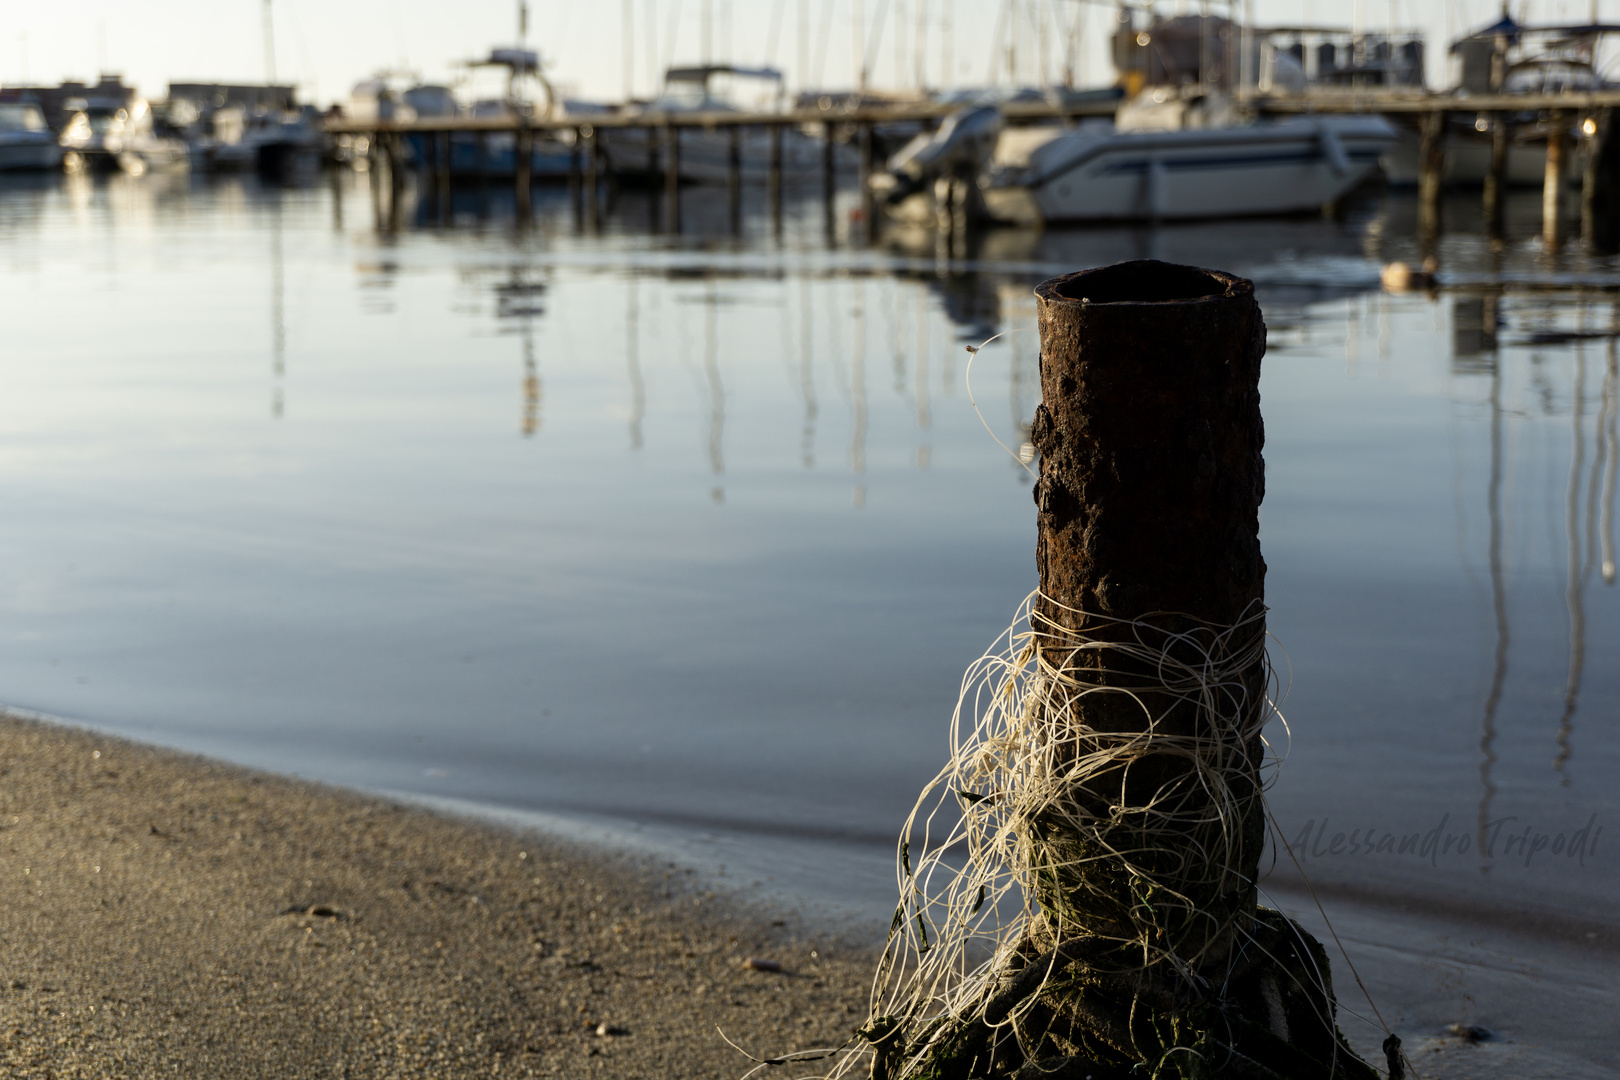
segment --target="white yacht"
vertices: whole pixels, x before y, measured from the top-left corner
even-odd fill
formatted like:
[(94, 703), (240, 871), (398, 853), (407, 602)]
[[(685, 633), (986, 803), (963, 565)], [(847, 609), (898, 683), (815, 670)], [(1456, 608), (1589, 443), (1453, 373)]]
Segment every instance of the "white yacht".
[(40, 107), (32, 101), (2, 101), (0, 105), (0, 170), (34, 170), (59, 168), (62, 161), (62, 149), (46, 123)]
[(1158, 88), (1122, 106), (1114, 123), (1098, 119), (1071, 129), (1049, 128), (1004, 131), (991, 165), (980, 181), (987, 215), (1008, 222), (1193, 219), (1293, 213), (1320, 208), (1347, 193), (1377, 168), (1379, 156), (1395, 142), (1397, 131), (1382, 117), (1366, 115), (1303, 116), (1273, 121), (1243, 122), (1226, 97)]

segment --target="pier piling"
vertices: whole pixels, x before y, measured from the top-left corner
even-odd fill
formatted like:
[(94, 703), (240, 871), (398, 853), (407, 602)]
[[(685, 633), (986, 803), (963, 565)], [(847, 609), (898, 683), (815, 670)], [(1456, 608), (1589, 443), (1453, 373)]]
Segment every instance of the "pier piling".
[(383, 230), (389, 232), (397, 232), (400, 222), (400, 211), (405, 179), (402, 164), (402, 149), (400, 137), (393, 132), (382, 136), (381, 155), (386, 175), (378, 188), (383, 198), (381, 213)]
[(873, 196), (872, 181), (874, 171), (875, 145), (873, 124), (864, 123), (859, 126), (859, 185), (861, 216), (861, 231), (864, 242), (870, 244), (876, 239), (876, 201)]
[(585, 141), (584, 152), (585, 174), (584, 178), (586, 213), (586, 220), (591, 231), (598, 230), (600, 223), (599, 192), (600, 181), (599, 170), (600, 149), (596, 129), (587, 123), (580, 128)]
[(1491, 159), (1484, 185), (1484, 216), (1488, 234), (1495, 238), (1501, 235), (1505, 219), (1505, 209), (1508, 181), (1508, 160), (1512, 136), (1510, 113), (1496, 112), (1491, 115)]
[(780, 234), (782, 228), (783, 208), (782, 176), (783, 160), (783, 124), (771, 124), (769, 130), (769, 156), (767, 174), (768, 209), (774, 232)]
[(741, 150), (741, 128), (733, 125), (729, 130), (727, 183), (728, 187), (728, 206), (732, 234), (740, 234), (741, 230), (742, 171)]
[(1445, 162), (1445, 141), (1447, 114), (1443, 111), (1436, 110), (1425, 113), (1421, 118), (1419, 165), (1419, 231), (1426, 242), (1432, 243), (1439, 235), (1441, 228), (1440, 196), (1443, 185)]
[(823, 124), (824, 139), (823, 144), (822, 180), (824, 213), (824, 223), (827, 239), (831, 242), (836, 235), (835, 199), (836, 191), (835, 133), (833, 123), (827, 122)]
[(435, 148), (435, 163), (437, 171), (437, 179), (436, 190), (438, 202), (438, 217), (441, 222), (448, 223), (450, 215), (451, 204), (450, 197), (452, 178), (451, 160), (452, 142), (450, 132), (441, 132), (433, 137)]
[(665, 164), (666, 226), (671, 233), (677, 235), (681, 232), (680, 205), (680, 129), (667, 121), (663, 127), (664, 140), (667, 152)]
[(1620, 148), (1613, 133), (1613, 109), (1602, 108), (1595, 111), (1585, 122), (1588, 135), (1588, 152), (1583, 175), (1581, 212), (1583, 241), (1589, 250), (1596, 254), (1612, 254), (1620, 249), (1620, 214), (1616, 213), (1616, 200), (1620, 195)]
[(1549, 115), (1545, 166), (1543, 182), (1543, 241), (1550, 248), (1556, 248), (1563, 241), (1563, 181), (1568, 142), (1568, 116), (1563, 110), (1553, 110)]
[(514, 151), (515, 155), (514, 161), (516, 208), (517, 216), (520, 224), (528, 224), (532, 217), (532, 184), (533, 130), (526, 124), (522, 124), (517, 134)]

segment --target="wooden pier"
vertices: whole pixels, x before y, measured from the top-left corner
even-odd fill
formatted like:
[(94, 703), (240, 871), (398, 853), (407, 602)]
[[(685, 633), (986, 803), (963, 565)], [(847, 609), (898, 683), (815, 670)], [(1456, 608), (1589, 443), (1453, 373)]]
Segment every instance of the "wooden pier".
[(1476, 129), (1491, 136), (1491, 162), (1483, 187), (1485, 221), (1492, 236), (1500, 236), (1507, 185), (1508, 152), (1517, 124), (1541, 128), (1546, 147), (1546, 165), (1543, 175), (1543, 240), (1552, 248), (1563, 242), (1568, 218), (1566, 191), (1567, 162), (1573, 153), (1572, 131), (1588, 142), (1580, 202), (1581, 236), (1597, 251), (1613, 252), (1620, 247), (1620, 146), (1611, 136), (1614, 112), (1620, 105), (1620, 90), (1534, 94), (1427, 93), (1407, 91), (1320, 93), (1305, 95), (1253, 95), (1244, 101), (1261, 115), (1347, 113), (1376, 113), (1417, 127), (1420, 134), (1419, 167), (1419, 227), (1425, 242), (1432, 244), (1441, 229), (1440, 205), (1450, 116), (1474, 116)]
[[(820, 169), (828, 230), (834, 229), (833, 200), (837, 185), (835, 144), (850, 141), (858, 148), (864, 232), (870, 237), (877, 211), (868, 181), (877, 167), (874, 132), (879, 126), (915, 123), (931, 128), (963, 106), (920, 103), (753, 113), (736, 111), (611, 113), (572, 117), (427, 118), (395, 120), (333, 118), (324, 125), (329, 135), (366, 135), (371, 162), (387, 174), (372, 183), (390, 205), (378, 208), (378, 223), (396, 222), (394, 204), (401, 186), (402, 140), (411, 134), (429, 137), (431, 159), (425, 170), (441, 194), (448, 189), (450, 137), (457, 134), (478, 136), (480, 161), (485, 160), (484, 139), (494, 133), (512, 133), (518, 138), (514, 182), (520, 219), (527, 219), (531, 179), (528, 151), (537, 135), (564, 136), (573, 146), (570, 176), (580, 217), (594, 228), (600, 219), (600, 187), (605, 174), (600, 134), (607, 131), (641, 131), (648, 145), (647, 177), (663, 176), (665, 227), (679, 231), (681, 140), (685, 131), (730, 132), (727, 187), (733, 226), (739, 229), (743, 162), (741, 133), (746, 129), (769, 131), (766, 185), (770, 214), (780, 229), (783, 177), (782, 135), (787, 128), (818, 134), (825, 144)], [(1438, 235), (1449, 117), (1474, 116), (1476, 129), (1492, 137), (1491, 167), (1484, 184), (1485, 217), (1494, 234), (1501, 228), (1509, 149), (1516, 125), (1527, 125), (1526, 113), (1546, 143), (1547, 163), (1543, 183), (1543, 233), (1550, 246), (1563, 242), (1568, 212), (1564, 186), (1573, 137), (1588, 141), (1579, 207), (1582, 237), (1601, 251), (1620, 248), (1620, 141), (1611, 137), (1614, 114), (1620, 110), (1620, 90), (1542, 94), (1433, 93), (1408, 89), (1317, 91), (1304, 94), (1238, 94), (1240, 105), (1261, 115), (1379, 113), (1419, 131), (1420, 229), (1430, 242)], [(1000, 107), (1007, 124), (1020, 125), (1114, 115), (1119, 101), (1097, 100), (1072, 103), (1012, 103)]]
[[(834, 230), (833, 202), (837, 184), (835, 145), (844, 140), (858, 147), (863, 205), (863, 232), (870, 237), (876, 210), (867, 181), (876, 167), (874, 129), (881, 125), (914, 123), (932, 127), (962, 107), (929, 103), (755, 113), (732, 111), (610, 113), (561, 118), (496, 117), (492, 118), (328, 119), (324, 126), (329, 135), (359, 135), (368, 138), (368, 158), (374, 170), (387, 175), (373, 180), (373, 190), (390, 205), (379, 205), (378, 222), (398, 224), (394, 205), (401, 186), (403, 138), (416, 134), (427, 138), (431, 160), (424, 169), (443, 199), (449, 185), (449, 137), (473, 134), (478, 140), (478, 160), (486, 160), (485, 139), (495, 133), (516, 135), (518, 148), (531, 147), (535, 135), (566, 136), (573, 148), (569, 177), (580, 219), (593, 228), (599, 223), (600, 188), (604, 175), (599, 135), (605, 131), (643, 132), (648, 146), (648, 179), (662, 174), (665, 193), (662, 215), (667, 229), (679, 232), (681, 140), (685, 131), (730, 132), (727, 185), (733, 229), (740, 230), (743, 161), (741, 133), (747, 128), (769, 132), (766, 187), (774, 228), (781, 229), (783, 176), (782, 137), (787, 128), (818, 134), (825, 144), (820, 167), (828, 231)], [(1025, 124), (1114, 115), (1118, 102), (1109, 100), (1071, 104), (1017, 103), (1002, 107), (1008, 123)], [(518, 152), (514, 178), (520, 220), (525, 217), (531, 181), (527, 154)]]

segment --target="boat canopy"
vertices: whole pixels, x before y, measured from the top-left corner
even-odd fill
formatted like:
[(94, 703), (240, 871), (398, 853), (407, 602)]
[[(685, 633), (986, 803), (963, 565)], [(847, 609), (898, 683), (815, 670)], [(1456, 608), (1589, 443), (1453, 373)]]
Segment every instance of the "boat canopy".
[(779, 82), (783, 80), (782, 71), (772, 68), (751, 68), (728, 65), (703, 65), (687, 67), (671, 67), (666, 72), (666, 82), (673, 82), (705, 84), (715, 75), (724, 75), (771, 80)]
[(540, 64), (539, 54), (534, 50), (501, 47), (503, 48), (492, 48), (487, 59), (478, 63), (484, 66), (502, 66), (511, 68), (517, 71), (538, 71)]

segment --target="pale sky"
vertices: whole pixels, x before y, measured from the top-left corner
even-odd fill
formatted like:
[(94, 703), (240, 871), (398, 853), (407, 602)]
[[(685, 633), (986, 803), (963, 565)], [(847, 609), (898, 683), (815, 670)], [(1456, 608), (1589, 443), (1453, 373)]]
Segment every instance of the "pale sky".
[[(630, 0), (632, 90), (642, 96), (654, 89), (653, 72), (671, 63), (694, 63), (703, 58), (702, 29), (708, 11), (713, 59), (743, 64), (773, 63), (786, 71), (790, 88), (852, 85), (856, 15), (881, 34), (869, 49), (874, 87), (916, 84), (919, 13), (926, 15), (925, 73), (929, 84), (981, 85), (986, 82), (999, 17), (1009, 4), (1020, 13), (1024, 42), (1020, 63), (1027, 82), (1037, 78), (1036, 21), (1052, 28), (1076, 9), (1084, 12), (1081, 82), (1095, 86), (1112, 80), (1104, 49), (1114, 10), (1090, 0)], [(120, 72), (149, 96), (161, 97), (169, 80), (263, 82), (266, 70), (263, 0), (0, 0), (0, 80), (54, 83), (68, 77), (91, 79), (101, 70)], [(449, 81), (457, 63), (517, 39), (517, 0), (271, 0), (276, 73), (281, 81), (296, 81), (304, 98), (323, 104), (346, 97), (350, 86), (381, 68), (407, 69), (430, 81)], [(529, 44), (538, 48), (554, 81), (585, 97), (623, 98), (626, 0), (531, 0)], [(1369, 29), (1416, 25), (1428, 30), (1431, 84), (1445, 79), (1444, 43), (1460, 30), (1494, 20), (1500, 0), (1252, 0), (1258, 23), (1355, 23)], [(1513, 0), (1514, 13), (1536, 22), (1590, 18), (1595, 0)], [(1160, 0), (1159, 11), (1198, 10), (1195, 0)], [(1604, 17), (1620, 19), (1620, 0), (1597, 0)], [(1047, 73), (1058, 79), (1058, 46), (1052, 45)], [(954, 31), (947, 44), (942, 23), (949, 11)], [(941, 78), (948, 52), (953, 78)]]

